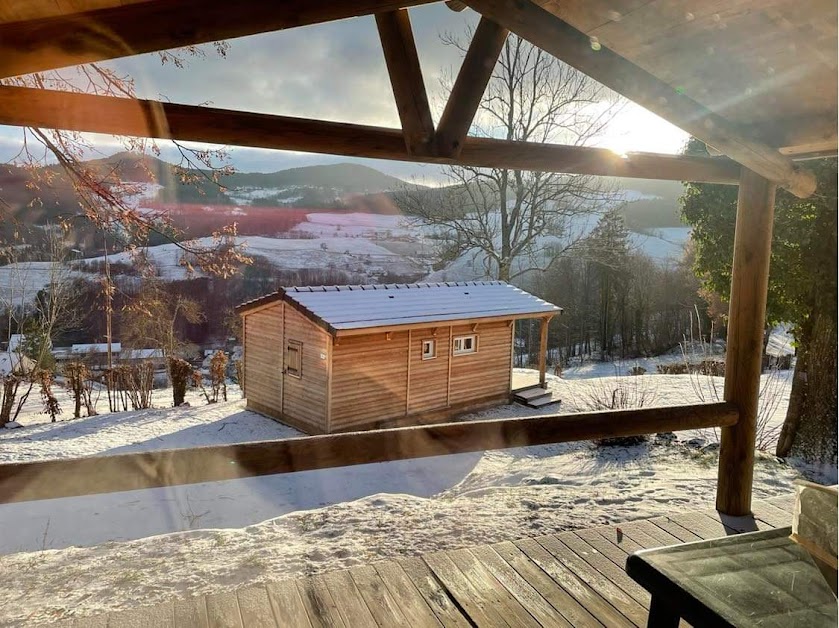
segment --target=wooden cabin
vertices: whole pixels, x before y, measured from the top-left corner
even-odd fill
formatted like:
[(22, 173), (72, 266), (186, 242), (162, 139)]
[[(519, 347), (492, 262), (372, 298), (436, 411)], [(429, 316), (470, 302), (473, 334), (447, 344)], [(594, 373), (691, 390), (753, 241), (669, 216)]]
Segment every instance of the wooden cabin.
[[(287, 288), (239, 306), (243, 320), (246, 407), (310, 433), (327, 433), (444, 420), (456, 414), (510, 401), (515, 320), (540, 317), (547, 340), (547, 322), (562, 309), (502, 281)], [(544, 384), (544, 350), (542, 346), (540, 368)]]

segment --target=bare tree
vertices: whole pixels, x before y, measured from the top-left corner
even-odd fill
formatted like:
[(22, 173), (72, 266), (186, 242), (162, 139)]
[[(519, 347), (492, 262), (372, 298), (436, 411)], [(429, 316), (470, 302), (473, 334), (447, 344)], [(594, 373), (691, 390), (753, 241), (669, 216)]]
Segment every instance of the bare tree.
[(205, 316), (197, 302), (182, 295), (174, 295), (167, 292), (161, 281), (154, 278), (145, 278), (138, 294), (125, 306), (122, 321), (122, 338), (125, 345), (132, 348), (154, 348), (162, 350), (165, 358), (178, 357), (184, 352), (185, 346), (178, 333), (178, 325), (181, 321), (192, 324), (196, 324), (205, 321)]
[[(589, 176), (459, 166), (447, 168), (445, 173), (450, 185), (430, 193), (420, 190), (406, 190), (398, 196), (405, 212), (434, 227), (441, 260), (447, 261), (471, 252), (482, 261), (485, 274), (503, 280), (511, 280), (531, 270), (545, 270), (565, 250), (569, 248), (586, 230), (579, 217), (594, 213), (614, 194), (603, 182)], [(586, 76), (522, 39), (510, 35), (503, 49), (478, 110), (471, 134), (514, 141), (584, 145), (599, 135), (619, 104), (616, 96)], [(465, 47), (458, 37), (444, 36), (444, 43), (454, 46), (465, 53)]]

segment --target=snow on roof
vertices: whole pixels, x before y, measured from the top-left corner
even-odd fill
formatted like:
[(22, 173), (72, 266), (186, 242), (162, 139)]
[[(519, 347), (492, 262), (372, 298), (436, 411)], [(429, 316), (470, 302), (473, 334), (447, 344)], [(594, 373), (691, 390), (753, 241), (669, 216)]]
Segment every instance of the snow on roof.
[(121, 350), (119, 355), (120, 359), (132, 359), (137, 360), (163, 358), (164, 356), (162, 349), (155, 349), (129, 349)]
[[(93, 343), (89, 344), (73, 344), (69, 353), (76, 354), (107, 353), (108, 349), (107, 343)], [(111, 342), (111, 349), (113, 353), (118, 353), (121, 349), (121, 343), (117, 342)]]
[(28, 372), (35, 366), (34, 362), (29, 358), (14, 352), (0, 352), (0, 376), (6, 376), (14, 372)]
[(509, 284), (497, 281), (349, 286), (331, 286), (288, 288), (241, 305), (240, 312), (277, 300), (285, 300), (326, 325), (333, 332), (378, 327), (390, 327), (420, 323), (430, 323), (493, 317), (521, 317), (560, 313), (560, 308)]

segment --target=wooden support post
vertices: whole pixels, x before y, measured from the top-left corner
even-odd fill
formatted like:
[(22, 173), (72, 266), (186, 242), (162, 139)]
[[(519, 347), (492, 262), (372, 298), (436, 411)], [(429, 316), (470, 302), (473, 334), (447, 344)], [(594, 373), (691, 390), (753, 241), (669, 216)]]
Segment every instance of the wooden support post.
[(546, 377), (546, 366), (549, 323), (551, 319), (550, 317), (545, 317), (541, 319), (540, 334), (539, 363), (539, 384), (543, 389), (547, 388)]
[(412, 154), (424, 154), (428, 152), (435, 133), (432, 119), (408, 12), (405, 8), (399, 10), (376, 14), (376, 21), (388, 71), (402, 127), (407, 151)]
[(718, 477), (717, 510), (728, 515), (739, 516), (750, 514), (756, 431), (756, 424), (761, 368), (775, 197), (775, 185), (744, 167), (742, 171), (738, 200), (730, 298), (724, 398), (738, 407), (741, 416), (737, 424), (722, 429)]
[(497, 61), (508, 35), (509, 31), (489, 19), (482, 17), (476, 29), (456, 80), (453, 86), (438, 126), (436, 140), (437, 149), (442, 155), (455, 157), (459, 155)]

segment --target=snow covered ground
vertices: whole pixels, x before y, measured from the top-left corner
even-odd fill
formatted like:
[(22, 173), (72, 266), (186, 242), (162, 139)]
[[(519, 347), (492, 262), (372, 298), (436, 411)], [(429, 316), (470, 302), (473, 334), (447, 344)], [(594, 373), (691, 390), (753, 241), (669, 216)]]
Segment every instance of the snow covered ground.
[[(600, 447), (586, 442), (464, 454), (204, 484), (0, 506), (2, 528), (0, 566), (0, 624), (44, 622), (56, 618), (155, 603), (172, 596), (185, 596), (236, 588), (253, 583), (337, 569), (381, 559), (657, 515), (678, 509), (710, 507), (715, 493), (717, 465), (714, 433), (682, 433), (678, 442), (655, 438), (644, 445)], [(159, 409), (48, 423), (33, 404), (19, 420), (28, 427), (0, 431), (0, 461), (29, 460), (291, 437), (297, 432), (244, 409), (242, 400), (203, 406), (193, 394), (190, 408)], [(685, 375), (614, 376), (625, 364), (569, 370), (562, 379), (549, 376), (549, 384), (563, 403), (540, 411), (512, 404), (462, 418), (475, 419), (584, 411), (618, 389), (647, 405), (698, 402), (697, 378)], [(756, 467), (755, 496), (765, 497), (788, 493), (797, 471), (771, 456), (761, 454)], [(782, 420), (789, 392), (789, 376), (779, 380), (781, 397), (772, 420)], [(705, 389), (722, 388), (721, 378), (703, 378)], [(155, 400), (161, 407), (169, 403), (165, 389)]]
[[(332, 268), (360, 273), (390, 272), (400, 275), (408, 275), (422, 273), (425, 267), (410, 259), (394, 253), (370, 240), (359, 237), (286, 238), (273, 238), (257, 236), (236, 237), (237, 244), (245, 244), (245, 254), (262, 257), (278, 268), (289, 270)], [(147, 257), (160, 277), (170, 280), (182, 280), (188, 278), (188, 270), (181, 262), (185, 254), (181, 248), (174, 244), (164, 244), (145, 248)], [(129, 252), (110, 255), (110, 261), (129, 264), (133, 261)], [(195, 241), (200, 246), (213, 246), (212, 238), (202, 238)], [(84, 260), (88, 262), (103, 262), (105, 257), (95, 257)]]

